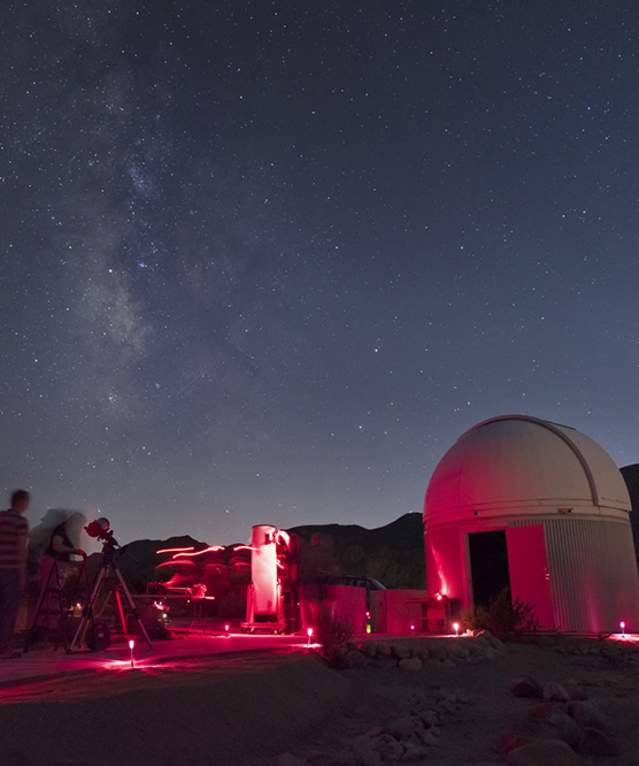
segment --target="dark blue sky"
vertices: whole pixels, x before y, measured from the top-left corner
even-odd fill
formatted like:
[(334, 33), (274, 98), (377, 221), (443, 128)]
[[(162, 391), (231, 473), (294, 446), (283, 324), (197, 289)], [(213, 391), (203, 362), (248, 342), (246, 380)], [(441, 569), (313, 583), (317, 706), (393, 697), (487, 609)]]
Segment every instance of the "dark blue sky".
[(428, 478), (441, 455), (465, 428), (496, 413), (523, 412), (572, 425), (599, 440), (620, 464), (639, 461), (639, 142), (639, 9), (634, 3), (554, 2), (191, 2), (88, 0), (76, 3), (3, 3), (0, 14), (3, 84), (0, 107), (0, 303), (2, 310), (0, 397), (0, 489), (26, 485), (34, 492), (33, 523), (50, 505), (102, 510), (122, 538), (190, 533), (211, 543), (246, 540), (251, 523), (355, 522), (374, 527), (420, 507)]

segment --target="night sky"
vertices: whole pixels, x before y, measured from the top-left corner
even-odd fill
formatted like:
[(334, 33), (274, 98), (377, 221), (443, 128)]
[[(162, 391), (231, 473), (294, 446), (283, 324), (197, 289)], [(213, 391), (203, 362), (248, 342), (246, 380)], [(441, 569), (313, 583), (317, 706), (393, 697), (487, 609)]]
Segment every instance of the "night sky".
[(266, 520), (281, 527), (334, 521), (378, 526), (419, 507), (436, 461), (464, 429), (489, 416), (520, 411), (575, 426), (602, 442), (620, 465), (639, 461), (639, 11), (635, 2), (281, 2), (126, 0), (4, 1), (0, 10), (2, 85), (0, 89), (0, 359), (0, 492), (24, 485), (33, 492), (32, 524), (50, 507), (60, 506), (107, 514), (121, 539), (188, 533), (214, 544), (246, 540), (251, 524)]

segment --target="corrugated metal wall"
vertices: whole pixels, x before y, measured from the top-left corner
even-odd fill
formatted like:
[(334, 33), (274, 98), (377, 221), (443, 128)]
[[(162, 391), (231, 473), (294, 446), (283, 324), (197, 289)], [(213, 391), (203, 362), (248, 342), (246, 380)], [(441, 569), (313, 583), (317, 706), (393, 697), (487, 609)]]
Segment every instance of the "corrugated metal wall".
[(605, 633), (617, 631), (621, 619), (625, 619), (631, 630), (633, 625), (639, 630), (639, 580), (630, 524), (626, 521), (574, 519), (561, 518), (544, 521), (550, 582), (556, 628), (565, 632)]

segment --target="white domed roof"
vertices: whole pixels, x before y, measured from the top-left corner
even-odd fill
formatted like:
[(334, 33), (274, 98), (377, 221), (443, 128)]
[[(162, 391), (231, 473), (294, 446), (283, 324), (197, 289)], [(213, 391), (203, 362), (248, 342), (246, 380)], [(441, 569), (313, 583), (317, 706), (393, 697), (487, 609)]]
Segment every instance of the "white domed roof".
[(431, 478), (426, 495), (424, 514), (425, 524), (430, 525), (480, 516), (529, 514), (561, 509), (574, 515), (581, 512), (618, 516), (620, 511), (630, 512), (631, 507), (628, 492), (621, 473), (607, 452), (590, 438), (571, 428), (523, 415), (509, 415), (491, 419), (478, 424), (463, 434), (441, 460)]

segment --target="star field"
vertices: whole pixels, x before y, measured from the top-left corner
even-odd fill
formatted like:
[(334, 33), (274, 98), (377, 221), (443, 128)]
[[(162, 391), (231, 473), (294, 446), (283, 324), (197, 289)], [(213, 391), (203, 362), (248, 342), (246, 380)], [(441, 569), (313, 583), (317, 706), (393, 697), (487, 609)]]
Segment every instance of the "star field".
[(51, 506), (79, 508), (109, 516), (120, 539), (188, 533), (215, 544), (247, 539), (251, 524), (266, 520), (281, 526), (335, 521), (377, 526), (419, 506), (435, 463), (463, 430), (485, 417), (519, 411), (573, 425), (601, 442), (620, 464), (638, 462), (639, 287), (639, 10), (632, 4), (545, 2), (345, 3), (100, 0), (50, 3), (5, 2), (0, 10), (3, 86), (0, 93), (0, 286), (1, 290), (0, 487), (26, 486), (33, 492), (32, 524)]

